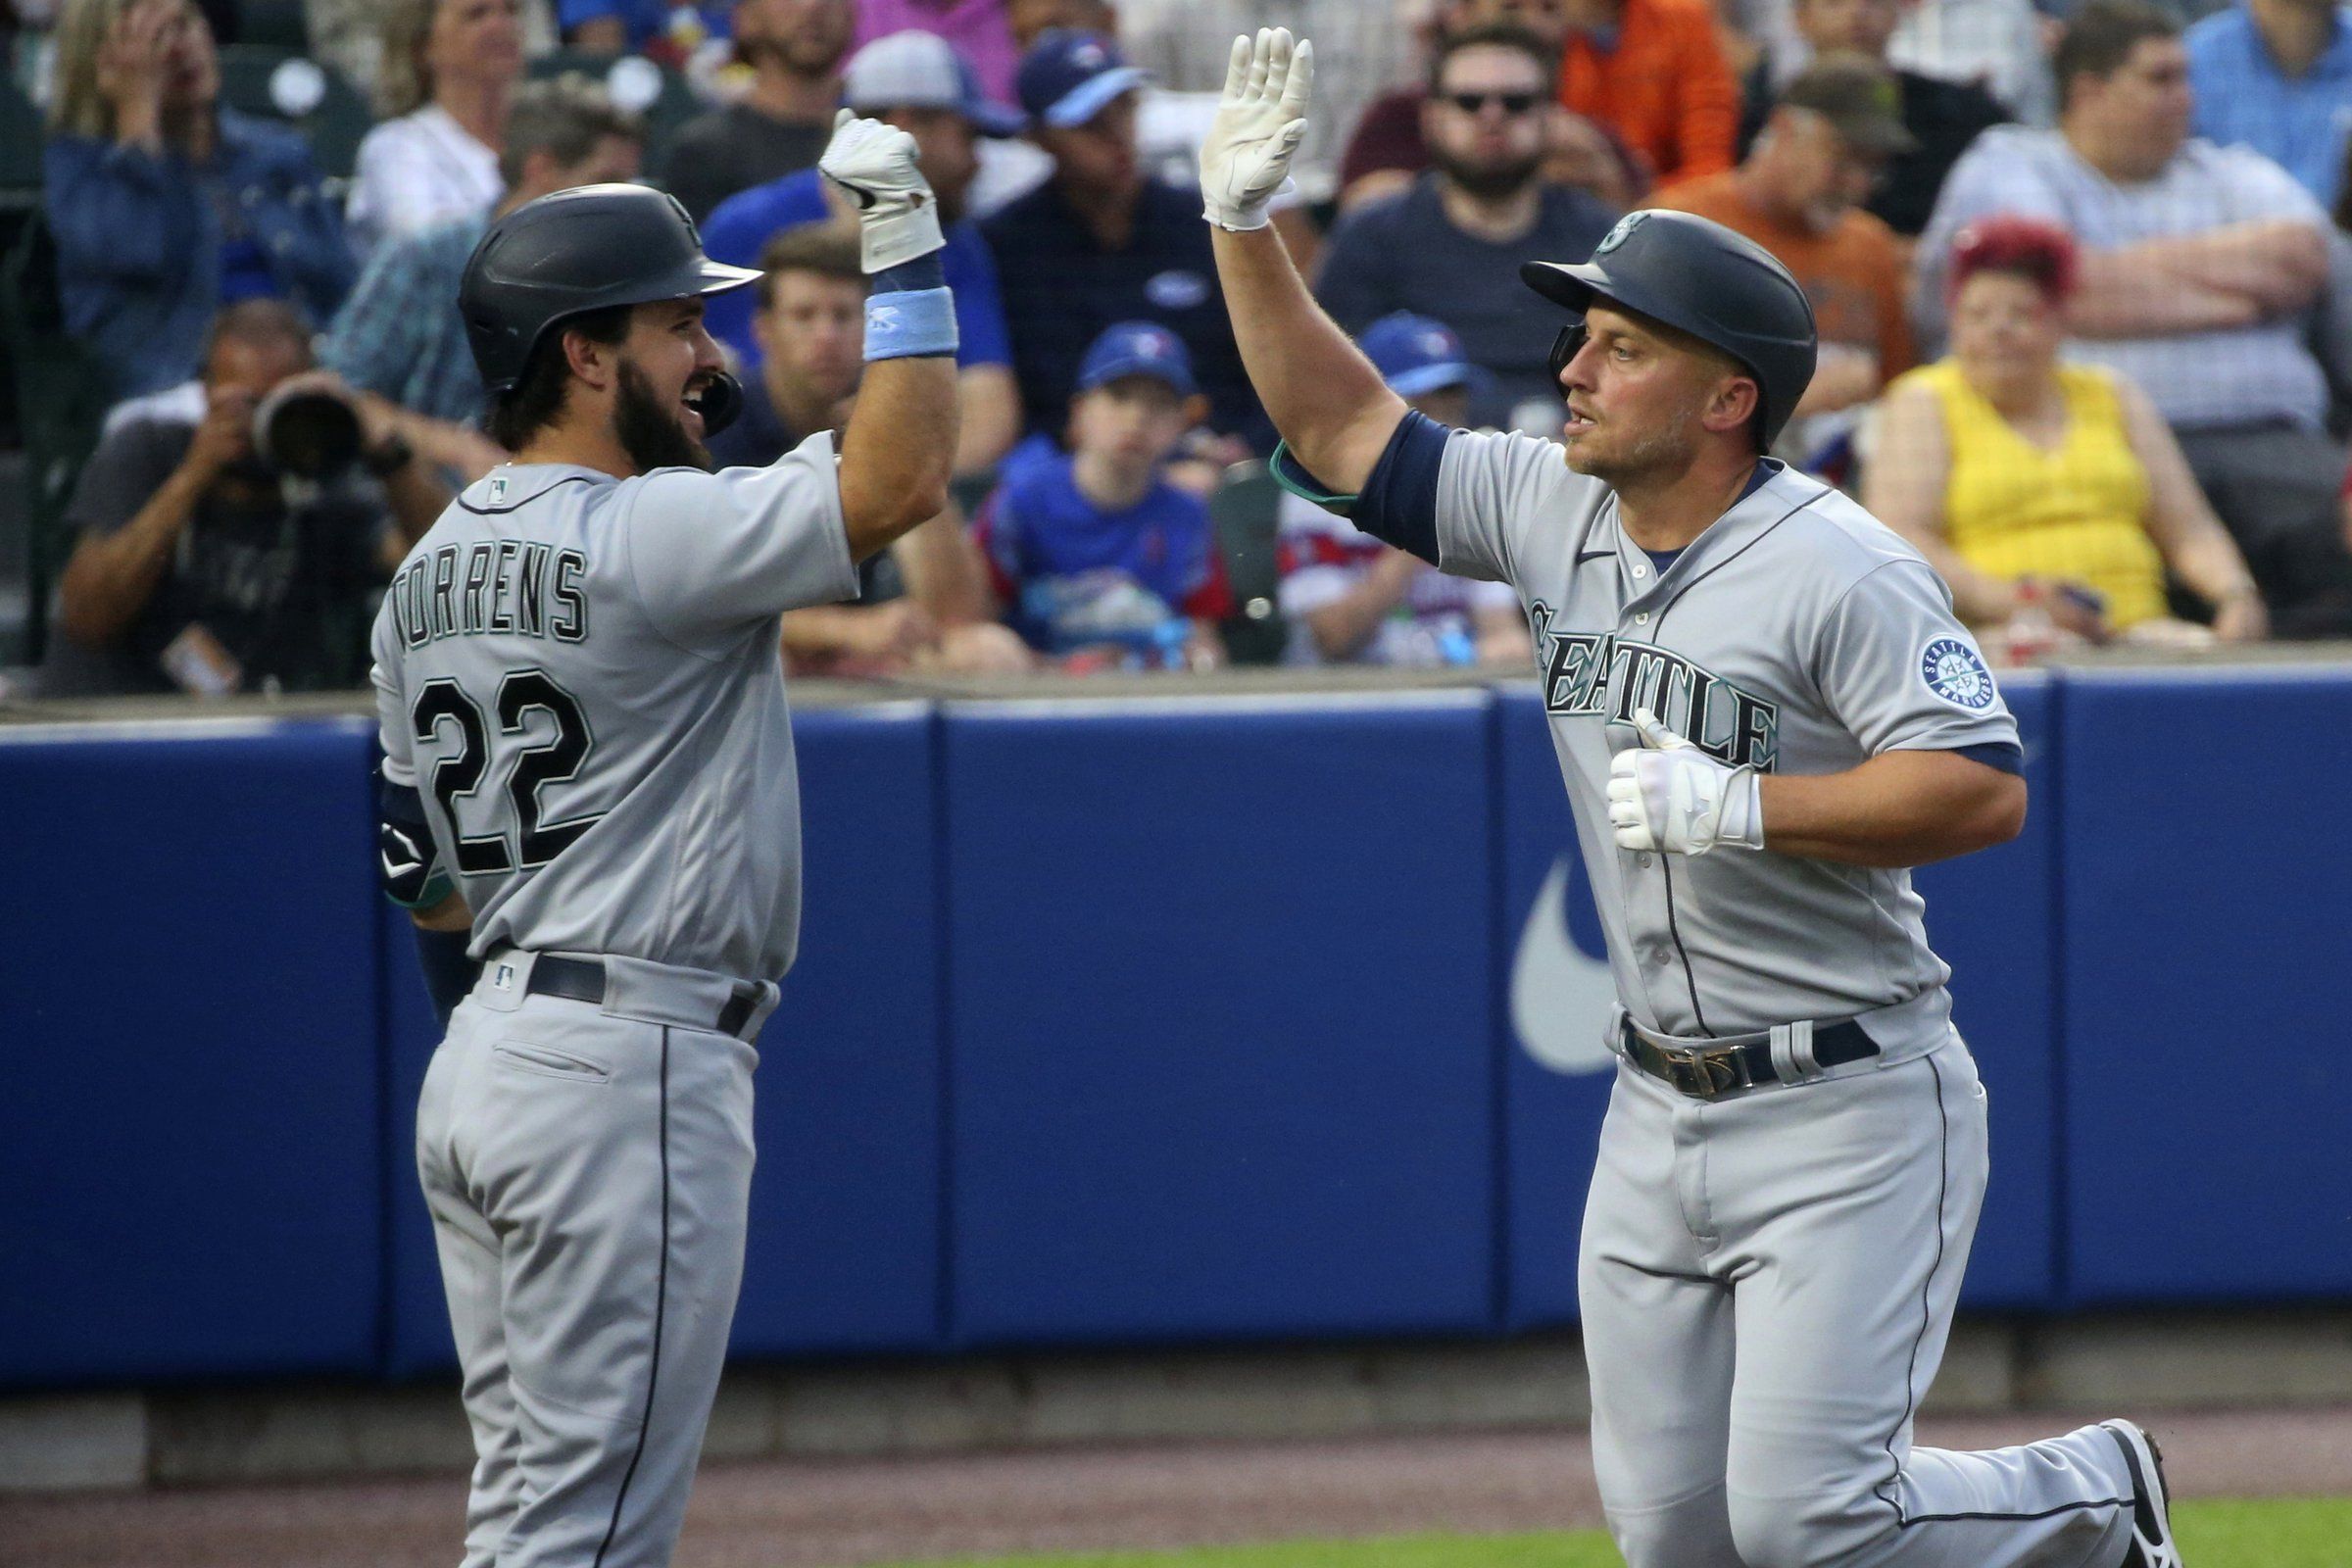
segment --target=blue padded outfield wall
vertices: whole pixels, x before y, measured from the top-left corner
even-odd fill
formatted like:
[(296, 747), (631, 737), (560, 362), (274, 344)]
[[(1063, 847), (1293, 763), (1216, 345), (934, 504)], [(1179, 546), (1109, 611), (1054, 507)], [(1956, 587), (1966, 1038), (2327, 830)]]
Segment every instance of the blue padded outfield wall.
[[(1610, 1066), (1599, 1039), (1610, 991), (1552, 753), (1532, 687), (1354, 695), (875, 705), (798, 717), (808, 855), (803, 957), (760, 1043), (755, 1215), (735, 1346), (744, 1356), (923, 1354), (1001, 1348), (1503, 1335), (1573, 1324), (1575, 1240)], [(359, 720), (0, 728), (0, 875), (11, 895), (0, 917), (0, 1389), (323, 1373), (394, 1378), (446, 1372), (453, 1360), (411, 1147), (415, 1097), (436, 1036), (402, 921), (372, 891), (368, 725)], [(2352, 1298), (2352, 1140), (2304, 1106), (2334, 1102), (2352, 852), (2336, 792), (2250, 784), (2242, 759), (2291, 734), (2300, 778), (2352, 772), (2352, 670), (2283, 667), (2013, 677), (2035, 808), (2019, 843), (1921, 873), (1933, 937), (1955, 967), (1956, 1014), (1990, 1086), (1995, 1171), (1963, 1300), (1984, 1310)]]

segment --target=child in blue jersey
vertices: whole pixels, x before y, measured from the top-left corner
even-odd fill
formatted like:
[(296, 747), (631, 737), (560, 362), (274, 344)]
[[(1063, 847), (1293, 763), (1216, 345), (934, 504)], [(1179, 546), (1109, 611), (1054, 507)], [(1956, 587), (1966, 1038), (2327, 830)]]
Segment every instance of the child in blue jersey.
[(979, 519), (978, 534), (1008, 621), (1033, 646), (1078, 664), (1207, 668), (1224, 661), (1217, 622), (1231, 612), (1231, 596), (1204, 502), (1170, 483), (1164, 470), (1172, 451), (1206, 413), (1183, 340), (1156, 322), (1125, 321), (1109, 326), (1087, 351), (1071, 404), (1067, 454), (1041, 439), (1016, 452)]

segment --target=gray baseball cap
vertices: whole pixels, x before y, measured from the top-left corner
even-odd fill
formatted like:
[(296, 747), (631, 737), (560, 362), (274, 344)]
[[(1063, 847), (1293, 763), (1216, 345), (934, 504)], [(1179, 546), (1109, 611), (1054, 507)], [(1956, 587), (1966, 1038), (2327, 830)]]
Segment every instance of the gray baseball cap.
[(948, 40), (927, 31), (906, 30), (869, 42), (847, 62), (843, 75), (844, 104), (862, 115), (898, 108), (951, 109), (960, 114), (982, 134), (999, 138), (1018, 135), (1027, 123), (1020, 112), (988, 100), (970, 67)]
[(1901, 121), (1901, 90), (1891, 72), (1865, 56), (1841, 53), (1821, 58), (1794, 78), (1781, 93), (1777, 103), (1806, 109), (1825, 117), (1840, 139), (1857, 152), (1888, 157), (1910, 153), (1919, 145)]

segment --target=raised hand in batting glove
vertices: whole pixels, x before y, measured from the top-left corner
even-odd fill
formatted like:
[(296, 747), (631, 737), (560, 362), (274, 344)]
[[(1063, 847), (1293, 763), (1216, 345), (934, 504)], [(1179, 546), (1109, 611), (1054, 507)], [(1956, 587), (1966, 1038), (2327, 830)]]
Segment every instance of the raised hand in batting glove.
[(1623, 849), (1697, 856), (1725, 843), (1759, 850), (1764, 847), (1759, 776), (1751, 766), (1728, 766), (1665, 725), (1648, 709), (1637, 709), (1633, 716), (1642, 747), (1620, 752), (1613, 758), (1607, 793), (1609, 816), (1617, 844)]
[(1199, 156), (1206, 220), (1227, 230), (1244, 231), (1264, 227), (1268, 203), (1286, 187), (1290, 162), (1304, 133), (1313, 72), (1312, 43), (1278, 27), (1234, 39), (1228, 74), (1218, 108)]
[(906, 131), (842, 109), (837, 116), (834, 133), (817, 166), (821, 174), (848, 193), (858, 208), (860, 226), (862, 270), (871, 275), (939, 250), (944, 244), (936, 198), (918, 167), (916, 142)]

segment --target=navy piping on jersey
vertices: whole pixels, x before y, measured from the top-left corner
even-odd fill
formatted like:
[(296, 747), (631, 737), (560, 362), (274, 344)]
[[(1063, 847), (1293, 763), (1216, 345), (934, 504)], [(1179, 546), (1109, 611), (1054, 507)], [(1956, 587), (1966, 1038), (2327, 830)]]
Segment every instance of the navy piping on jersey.
[(1886, 1435), (1884, 1446), (1894, 1474), (1873, 1491), (1894, 1511), (1899, 1529), (1909, 1524), (1895, 1488), (1901, 1473), (1901, 1462), (1894, 1452), (1895, 1440), (1911, 1423), (1917, 1399), (1917, 1372), (1920, 1350), (1934, 1320), (1933, 1288), (1945, 1256), (1944, 1210), (1949, 1195), (1949, 1127), (1939, 1067), (1932, 1053), (1922, 1059), (1931, 1071), (1939, 1125), (1937, 1227), (1935, 1253), (1923, 1284), (1921, 1295), (1922, 1322), (1914, 1341), (1906, 1374), (1906, 1401), (1900, 1422)]
[(462, 509), (478, 515), (495, 515), (512, 512), (540, 498), (557, 486), (577, 482), (589, 483), (596, 482), (590, 475), (572, 474), (559, 477), (527, 495), (509, 503), (490, 507), (476, 506), (466, 500), (461, 493), (456, 502)]
[(660, 1099), (659, 1147), (661, 1181), (661, 1246), (645, 1403), (636, 1446), (618, 1488), (607, 1529), (593, 1560), (592, 1568), (601, 1568), (615, 1539), (625, 1500), (639, 1467), (654, 1421), (666, 1299), (666, 1279), (670, 1233), (669, 1104), (670, 1029), (662, 1025), (659, 1076)]

